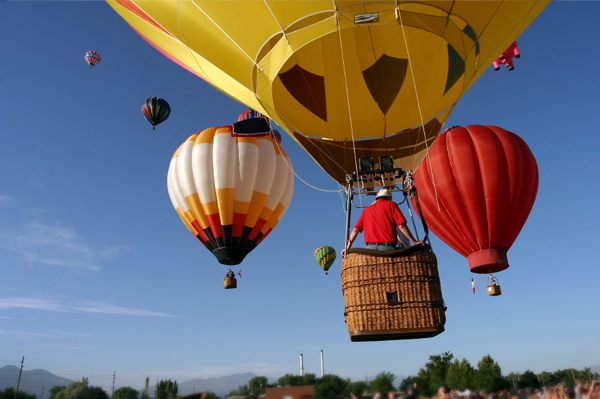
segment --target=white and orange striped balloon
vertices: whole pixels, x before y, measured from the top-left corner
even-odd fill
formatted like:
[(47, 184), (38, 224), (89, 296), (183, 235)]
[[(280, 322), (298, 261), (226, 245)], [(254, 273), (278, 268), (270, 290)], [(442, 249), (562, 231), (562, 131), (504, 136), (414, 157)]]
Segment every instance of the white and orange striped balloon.
[(218, 128), (210, 128), (191, 136), (180, 146), (172, 157), (167, 178), (168, 192), (174, 207), (186, 226), (216, 257), (220, 263), (228, 265), (239, 264), (273, 229), (285, 214), (293, 196), (294, 176), (291, 161), (277, 142), (269, 135), (258, 137), (233, 137), (231, 125)]

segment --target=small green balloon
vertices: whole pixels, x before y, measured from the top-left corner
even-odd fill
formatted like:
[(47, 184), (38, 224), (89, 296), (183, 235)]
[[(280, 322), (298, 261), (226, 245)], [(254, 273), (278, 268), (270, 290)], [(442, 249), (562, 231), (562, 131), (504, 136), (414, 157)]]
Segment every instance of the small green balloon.
[(323, 270), (327, 272), (334, 262), (336, 258), (336, 253), (335, 249), (329, 246), (321, 246), (315, 251), (314, 255), (315, 259), (319, 265), (323, 268)]

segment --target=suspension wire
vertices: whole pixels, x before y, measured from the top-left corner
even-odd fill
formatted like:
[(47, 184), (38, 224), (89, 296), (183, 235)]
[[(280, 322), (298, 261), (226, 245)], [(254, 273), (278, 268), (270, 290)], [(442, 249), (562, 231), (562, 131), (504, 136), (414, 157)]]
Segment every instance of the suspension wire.
[[(336, 23), (337, 27), (340, 44), (341, 58), (343, 68), (343, 72), (345, 87), (349, 119), (352, 142), (354, 157), (355, 169), (357, 178), (359, 176), (358, 171), (358, 163), (355, 142), (353, 124), (348, 85), (347, 74), (344, 55), (344, 51), (340, 24)], [(334, 0), (333, 0), (334, 8), (335, 6), (334, 12), (336, 17), (336, 21), (339, 21), (339, 14)], [(362, 198), (363, 197), (359, 196), (360, 201), (362, 207)]]
[(290, 43), (286, 35), (285, 31), (281, 25), (273, 12), (267, 2), (267, 0), (263, 0), (268, 9), (275, 20), (281, 31), (288, 45), (290, 44)]
[[(202, 67), (199, 64), (194, 54), (187, 43), (187, 41), (184, 34), (183, 33), (182, 28), (180, 22), (180, 4), (181, 0), (178, 0), (177, 9), (177, 21), (179, 30), (182, 37), (185, 45), (192, 58), (204, 76), (205, 75), (208, 79), (208, 74), (206, 74)], [(210, 83), (220, 90), (222, 89), (211, 80)]]
[[(410, 203), (410, 201), (407, 201), (407, 204), (409, 212), (413, 225), (414, 230), (417, 237), (417, 241), (420, 241), (418, 231), (416, 227), (416, 223), (415, 222), (414, 217)], [(405, 191), (404, 194), (405, 200), (407, 199), (408, 195)]]
[[(336, 193), (340, 191), (341, 190), (334, 190), (322, 189), (318, 187), (314, 186), (307, 182), (298, 175), (293, 168), (289, 163), (287, 159), (287, 156), (284, 156), (283, 159), (288, 168), (289, 168), (296, 177), (297, 178), (306, 185), (316, 190), (324, 192), (329, 192)], [(281, 152), (287, 154), (276, 140), (274, 140), (277, 146)]]
[[(396, 9), (398, 18), (402, 29), (409, 66), (411, 73), (412, 80), (419, 113), (421, 124), (421, 128), (423, 132), (426, 149), (426, 154), (429, 155), (429, 146), (427, 141), (427, 137), (420, 103), (417, 88), (415, 77), (407, 41), (404, 25), (402, 19), (401, 11), (399, 7)], [(432, 181), (434, 189), (435, 196), (437, 201), (438, 196), (435, 181), (432, 175)], [(431, 163), (430, 158), (426, 156), (429, 164), (431, 170)]]
[(264, 71), (263, 70), (250, 55), (249, 55), (224, 31), (206, 12), (193, 0), (192, 1), (192, 3), (211, 21), (221, 32), (226, 37), (252, 62), (260, 71)]

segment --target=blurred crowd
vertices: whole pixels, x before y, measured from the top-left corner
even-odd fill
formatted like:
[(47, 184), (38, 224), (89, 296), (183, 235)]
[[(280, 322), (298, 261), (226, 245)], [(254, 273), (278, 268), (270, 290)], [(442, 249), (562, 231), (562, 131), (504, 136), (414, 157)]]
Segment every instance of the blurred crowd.
[[(388, 399), (600, 399), (600, 381), (594, 380), (592, 381), (583, 383), (576, 381), (576, 386), (565, 386), (561, 384), (553, 387), (545, 387), (542, 389), (537, 389), (529, 388), (516, 391), (503, 390), (498, 392), (489, 393), (485, 392), (460, 391), (452, 390), (444, 386), (439, 389), (436, 395), (430, 398), (419, 395), (417, 387), (410, 387), (404, 395), (396, 396), (398, 395), (390, 391), (387, 395)], [(372, 399), (385, 399), (385, 395), (380, 392), (376, 392)], [(355, 395), (351, 395), (353, 399), (359, 399)]]

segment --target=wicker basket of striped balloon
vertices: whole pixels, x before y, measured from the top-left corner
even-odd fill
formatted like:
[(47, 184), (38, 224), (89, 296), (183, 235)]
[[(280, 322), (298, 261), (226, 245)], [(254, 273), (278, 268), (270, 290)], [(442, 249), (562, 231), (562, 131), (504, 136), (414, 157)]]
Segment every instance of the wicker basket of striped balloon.
[(351, 341), (374, 341), (433, 337), (444, 331), (445, 319), (445, 310), (435, 254), (428, 248), (419, 245), (404, 250), (392, 251), (381, 251), (365, 249), (350, 249), (342, 264), (342, 287), (345, 303), (345, 316)]

